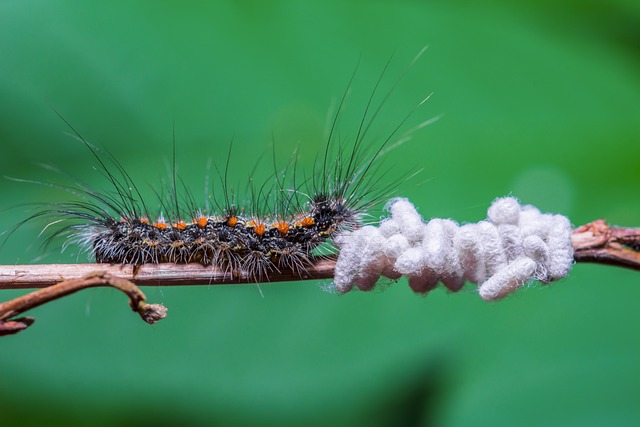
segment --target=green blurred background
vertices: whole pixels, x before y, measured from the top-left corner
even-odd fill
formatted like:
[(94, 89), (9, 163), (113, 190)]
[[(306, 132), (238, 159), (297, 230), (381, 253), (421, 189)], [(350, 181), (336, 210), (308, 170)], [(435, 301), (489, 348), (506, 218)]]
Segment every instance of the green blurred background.
[[(603, 217), (616, 224), (640, 226), (640, 4), (636, 1), (442, 1), (350, 2), (238, 1), (176, 5), (172, 2), (1, 1), (0, 6), (0, 167), (3, 175), (40, 180), (59, 179), (37, 163), (48, 163), (100, 189), (105, 184), (90, 158), (52, 109), (57, 110), (91, 141), (107, 147), (146, 189), (166, 177), (175, 122), (180, 173), (200, 192), (207, 159), (225, 157), (229, 141), (234, 138), (234, 174), (242, 178), (274, 140), (284, 162), (295, 147), (301, 146), (301, 167), (308, 167), (322, 146), (327, 113), (343, 91), (360, 57), (360, 66), (342, 125), (344, 138), (352, 135), (372, 86), (389, 57), (394, 56), (384, 87), (390, 88), (423, 45), (430, 48), (400, 82), (375, 123), (381, 136), (428, 94), (435, 93), (405, 128), (443, 113), (443, 117), (386, 158), (400, 170), (425, 169), (416, 180), (400, 183), (399, 194), (410, 197), (425, 217), (451, 217), (459, 221), (480, 221), (494, 197), (512, 194), (547, 211), (566, 213), (576, 225)], [(499, 303), (484, 303), (471, 285), (457, 295), (440, 288), (423, 298), (412, 293), (403, 282), (373, 293), (328, 294), (313, 282), (281, 284), (144, 289), (150, 300), (169, 306), (169, 318), (154, 326), (145, 325), (130, 311), (123, 296), (105, 288), (85, 291), (31, 312), (38, 322), (27, 332), (0, 340), (0, 425), (200, 425), (535, 426), (640, 425), (640, 276), (635, 272), (603, 266), (577, 265), (568, 278), (545, 288), (537, 284)], [(0, 252), (2, 264), (86, 261), (75, 249), (39, 251), (41, 223), (21, 228)], [(66, 200), (69, 196), (46, 187), (5, 181), (0, 183), (0, 228), (7, 228), (26, 216), (23, 208), (8, 209), (26, 202)], [(21, 295), (19, 291), (2, 291), (1, 300)], [(270, 173), (271, 161), (258, 169)]]

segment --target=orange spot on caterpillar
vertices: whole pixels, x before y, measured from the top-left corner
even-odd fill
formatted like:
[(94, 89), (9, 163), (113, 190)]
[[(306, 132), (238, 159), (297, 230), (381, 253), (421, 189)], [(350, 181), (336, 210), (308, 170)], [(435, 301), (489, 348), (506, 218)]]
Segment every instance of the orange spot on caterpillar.
[(302, 220), (301, 225), (304, 227), (309, 227), (314, 225), (315, 223), (314, 219), (310, 217), (306, 217)]
[(184, 221), (180, 221), (175, 224), (173, 224), (173, 227), (179, 230), (184, 230), (186, 227), (186, 223)]
[(144, 217), (140, 219), (140, 222), (144, 224), (149, 224), (149, 219)]
[(288, 233), (289, 229), (289, 225), (288, 223), (284, 221), (280, 221), (277, 225), (277, 228), (279, 232), (283, 235), (285, 235)]
[(236, 216), (232, 216), (228, 218), (226, 224), (230, 227), (234, 227), (236, 226), (238, 222), (238, 218)]
[(205, 217), (201, 217), (197, 219), (197, 225), (201, 228), (205, 228), (208, 222), (207, 218)]
[(254, 228), (254, 230), (255, 234), (259, 236), (263, 236), (266, 230), (265, 225), (261, 223), (262, 224), (257, 224)]
[(167, 224), (165, 222), (161, 221), (156, 221), (158, 222), (153, 223), (153, 226), (160, 230), (164, 230), (167, 228)]

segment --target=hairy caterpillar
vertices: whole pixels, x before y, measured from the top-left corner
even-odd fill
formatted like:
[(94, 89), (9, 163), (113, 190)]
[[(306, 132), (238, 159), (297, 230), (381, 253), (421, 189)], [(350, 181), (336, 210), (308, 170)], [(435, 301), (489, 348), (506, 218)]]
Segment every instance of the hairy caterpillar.
[(44, 184), (73, 194), (76, 200), (46, 205), (18, 225), (44, 218), (49, 221), (45, 228), (48, 234), (46, 242), (61, 236), (66, 239), (64, 245), (79, 244), (99, 263), (142, 265), (152, 263), (196, 263), (215, 266), (238, 277), (251, 281), (263, 281), (273, 272), (289, 270), (302, 275), (311, 261), (312, 253), (342, 230), (354, 229), (363, 225), (369, 208), (390, 196), (395, 183), (386, 183), (381, 179), (385, 174), (380, 159), (393, 143), (404, 141), (414, 129), (398, 137), (403, 126), (415, 109), (408, 114), (376, 145), (371, 144), (368, 137), (371, 126), (395, 86), (390, 88), (379, 103), (374, 102), (387, 67), (388, 62), (372, 89), (351, 143), (346, 143), (337, 136), (337, 124), (356, 73), (354, 72), (334, 114), (322, 154), (318, 156), (312, 171), (301, 181), (295, 158), (284, 173), (274, 170), (274, 177), (258, 187), (251, 181), (249, 188), (250, 200), (245, 203), (236, 203), (235, 191), (227, 183), (231, 147), (223, 171), (218, 171), (222, 197), (212, 198), (207, 206), (198, 205), (187, 188), (178, 189), (174, 140), (171, 184), (164, 195), (157, 192), (160, 210), (151, 209), (127, 171), (112, 155), (90, 143), (61, 116), (80, 142), (87, 148), (111, 188), (106, 191), (97, 191), (78, 184), (70, 185)]

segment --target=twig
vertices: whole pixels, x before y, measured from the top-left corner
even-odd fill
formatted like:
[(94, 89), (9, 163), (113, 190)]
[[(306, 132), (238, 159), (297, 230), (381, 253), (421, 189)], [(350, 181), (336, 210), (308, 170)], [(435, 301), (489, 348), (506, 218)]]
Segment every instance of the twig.
[(91, 287), (106, 286), (120, 290), (130, 298), (130, 307), (146, 322), (152, 324), (166, 317), (166, 308), (159, 304), (149, 304), (145, 302), (146, 298), (143, 292), (128, 280), (102, 272), (95, 272), (82, 278), (63, 281), (55, 285), (44, 288), (0, 304), (0, 336), (14, 334), (25, 329), (33, 323), (35, 319), (31, 317), (26, 317), (8, 320), (28, 310), (54, 300)]
[[(153, 286), (209, 285), (253, 283), (252, 278), (238, 277), (211, 266), (204, 267), (198, 264), (149, 264), (137, 267), (128, 265), (82, 264), (55, 264), (51, 265), (24, 265), (0, 266), (0, 289), (44, 288), (7, 302), (0, 304), (0, 335), (13, 334), (25, 329), (33, 323), (34, 319), (30, 317), (14, 318), (25, 311), (88, 287), (111, 286), (129, 295), (131, 307), (148, 323), (154, 323), (166, 316), (166, 308), (162, 305), (146, 303), (144, 294), (135, 285)], [(575, 261), (613, 265), (640, 270), (640, 228), (630, 228), (610, 227), (602, 218), (573, 230), (572, 239)], [(273, 282), (332, 278), (337, 257), (313, 258), (313, 263), (303, 275), (289, 271), (275, 272), (266, 279)]]
[(640, 228), (625, 228), (609, 226), (604, 219), (600, 219), (575, 229), (572, 236), (572, 243), (574, 250), (574, 258), (576, 262), (586, 262), (606, 264), (640, 270)]
[[(30, 309), (89, 287), (108, 286), (113, 287), (127, 294), (130, 299), (130, 306), (148, 323), (154, 323), (166, 316), (166, 308), (158, 304), (146, 304), (144, 295), (136, 285), (159, 286), (179, 285), (249, 283), (254, 281), (249, 278), (238, 277), (214, 267), (205, 267), (198, 264), (152, 264), (136, 267), (129, 265), (84, 264), (55, 264), (51, 265), (24, 265), (0, 266), (0, 289), (44, 288), (1, 304), (0, 305), (0, 336), (14, 334), (28, 328), (36, 320), (31, 317), (13, 318)], [(279, 281), (286, 281), (328, 278), (332, 277), (336, 259), (320, 258), (302, 275), (290, 271), (279, 273), (269, 278)]]
[[(39, 288), (47, 287), (66, 279), (77, 279), (97, 271), (102, 271), (130, 281), (140, 286), (214, 285), (246, 283), (256, 283), (252, 278), (235, 276), (216, 267), (197, 264), (180, 264), (165, 263), (161, 264), (147, 264), (135, 268), (131, 265), (85, 264), (62, 264), (16, 265), (0, 266), (0, 289), (16, 289)], [(336, 260), (335, 257), (314, 258), (312, 265), (302, 275), (291, 271), (275, 272), (268, 277), (266, 281), (278, 282), (332, 278)]]

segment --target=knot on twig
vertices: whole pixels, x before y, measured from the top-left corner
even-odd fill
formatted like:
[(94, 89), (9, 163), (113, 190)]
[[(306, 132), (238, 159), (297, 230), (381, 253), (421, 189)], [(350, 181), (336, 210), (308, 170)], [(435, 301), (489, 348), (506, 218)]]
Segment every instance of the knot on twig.
[(154, 324), (160, 320), (164, 319), (167, 315), (167, 308), (160, 304), (148, 304), (144, 302), (140, 302), (138, 306), (136, 311), (145, 322), (149, 324)]

